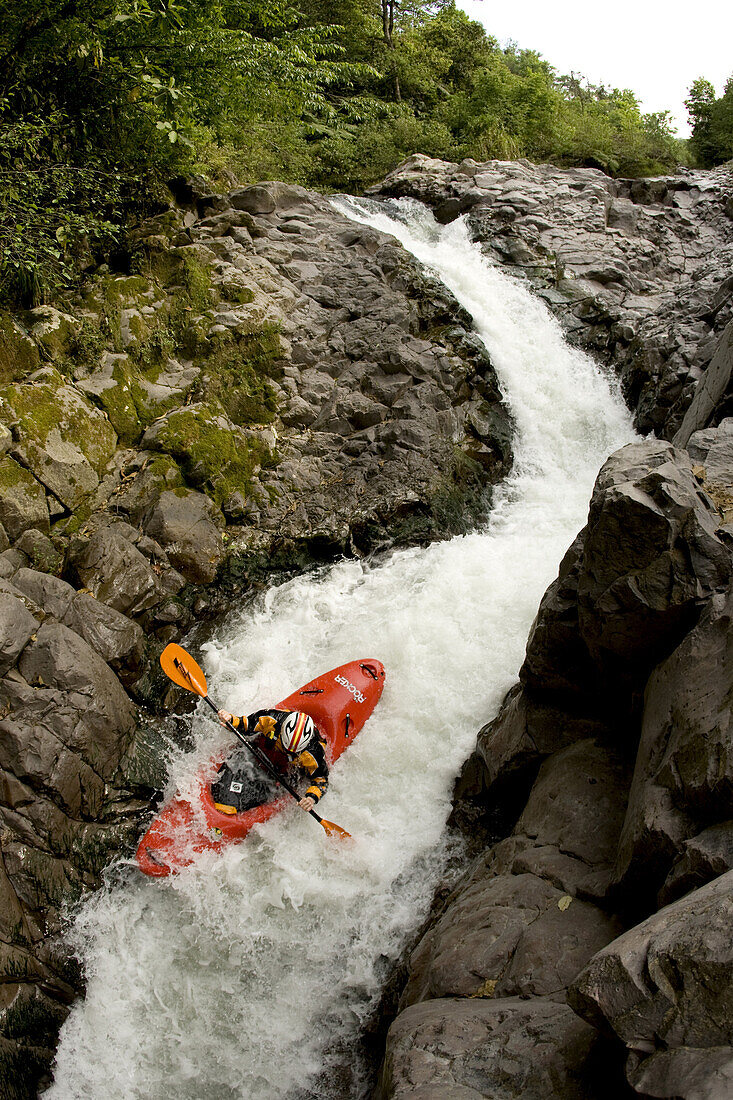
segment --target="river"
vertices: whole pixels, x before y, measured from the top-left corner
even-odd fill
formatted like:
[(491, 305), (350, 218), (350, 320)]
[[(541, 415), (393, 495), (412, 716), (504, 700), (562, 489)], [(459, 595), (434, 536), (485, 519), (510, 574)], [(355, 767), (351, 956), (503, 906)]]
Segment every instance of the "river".
[[(568, 546), (584, 523), (594, 478), (609, 453), (635, 437), (617, 389), (589, 358), (568, 346), (555, 319), (526, 285), (493, 267), (472, 243), (463, 219), (441, 228), (426, 209), (410, 201), (382, 205), (337, 199), (348, 215), (394, 235), (441, 278), (473, 316), (476, 330), (487, 345), (516, 424), (514, 470), (496, 496), (490, 519), (482, 530), (427, 547), (398, 551), (372, 562), (349, 560), (282, 584), (233, 614), (202, 656), (211, 696), (237, 714), (271, 704), (319, 673), (355, 657), (379, 657), (388, 670), (384, 696), (361, 735), (335, 767), (322, 812), (354, 835), (350, 845), (327, 840), (322, 830), (294, 806), (221, 855), (204, 853), (193, 867), (168, 880), (148, 881), (131, 867), (118, 869), (77, 914), (68, 939), (84, 962), (88, 992), (64, 1024), (49, 1098), (56, 1100), (292, 1100), (366, 1097), (373, 1083), (356, 1052), (361, 1029), (378, 1002), (385, 977), (423, 920), (452, 851), (445, 827), (454, 780), (482, 724), (492, 717), (517, 675), (534, 613)], [(196, 750), (172, 758), (169, 791), (190, 789), (197, 770), (223, 740), (220, 728), (201, 711), (195, 718)]]

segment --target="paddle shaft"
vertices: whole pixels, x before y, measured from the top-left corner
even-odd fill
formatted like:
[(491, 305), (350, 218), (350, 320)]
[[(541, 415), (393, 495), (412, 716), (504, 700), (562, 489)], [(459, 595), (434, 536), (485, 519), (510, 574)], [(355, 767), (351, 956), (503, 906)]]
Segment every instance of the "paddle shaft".
[[(247, 739), (232, 723), (227, 721), (225, 724), (247, 748), (262, 766), (299, 804), (301, 800), (301, 796), (276, 769), (266, 755)], [(207, 694), (202, 697), (212, 709), (218, 714), (218, 708)], [(323, 820), (315, 810), (312, 809), (308, 811), (319, 823), (323, 825)]]

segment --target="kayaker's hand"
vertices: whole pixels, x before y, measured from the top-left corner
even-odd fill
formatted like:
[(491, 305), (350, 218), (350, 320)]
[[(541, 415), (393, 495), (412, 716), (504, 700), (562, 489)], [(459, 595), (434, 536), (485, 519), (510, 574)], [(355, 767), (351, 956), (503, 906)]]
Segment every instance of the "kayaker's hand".
[(231, 723), (233, 720), (233, 715), (225, 710), (218, 710), (218, 717), (222, 725), (226, 725), (227, 722)]
[(315, 802), (313, 798), (309, 796), (306, 796), (299, 801), (299, 805), (304, 811), (309, 812), (314, 808)]

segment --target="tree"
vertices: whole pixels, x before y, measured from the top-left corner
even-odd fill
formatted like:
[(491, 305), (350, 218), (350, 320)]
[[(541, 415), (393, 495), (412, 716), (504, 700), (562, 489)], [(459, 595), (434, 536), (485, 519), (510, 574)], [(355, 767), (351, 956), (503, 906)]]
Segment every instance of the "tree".
[(692, 84), (685, 102), (688, 112), (688, 117), (692, 130), (690, 145), (695, 157), (702, 165), (707, 166), (714, 162), (714, 145), (711, 132), (713, 107), (715, 100), (715, 89), (709, 81), (703, 78), (699, 78)]

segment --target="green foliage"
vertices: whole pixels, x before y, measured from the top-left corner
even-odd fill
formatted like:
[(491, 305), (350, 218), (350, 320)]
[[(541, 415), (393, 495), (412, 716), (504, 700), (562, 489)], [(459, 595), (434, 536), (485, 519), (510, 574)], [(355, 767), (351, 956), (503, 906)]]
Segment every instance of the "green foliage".
[(701, 78), (695, 81), (691, 87), (686, 104), (692, 129), (690, 148), (697, 163), (704, 167), (711, 167), (725, 162), (733, 158), (733, 75), (726, 83), (723, 95), (716, 99), (714, 86), (705, 79)]
[(6, 298), (35, 303), (72, 280), (78, 261), (113, 243), (120, 227), (137, 214), (154, 210), (165, 179), (194, 165), (197, 150), (210, 143), (235, 140), (251, 120), (298, 118), (305, 112), (317, 112), (325, 103), (323, 91), (337, 77), (348, 80), (354, 67), (344, 60), (331, 28), (306, 26), (288, 0), (84, 0), (16, 0), (3, 4), (0, 35), (0, 265)]
[[(561, 78), (538, 53), (499, 43), (448, 0), (185, 0), (0, 0), (0, 273), (5, 301), (35, 303), (71, 285), (79, 269), (122, 246), (125, 226), (167, 204), (165, 180), (191, 170), (242, 182), (277, 177), (327, 188), (360, 190), (383, 175), (414, 151), (450, 158), (525, 157), (588, 165), (627, 175), (672, 168), (681, 155), (665, 114), (643, 117), (633, 93), (590, 86), (573, 75)], [(691, 94), (696, 154), (702, 162), (714, 162), (729, 150), (733, 91), (714, 101), (700, 82)]]

